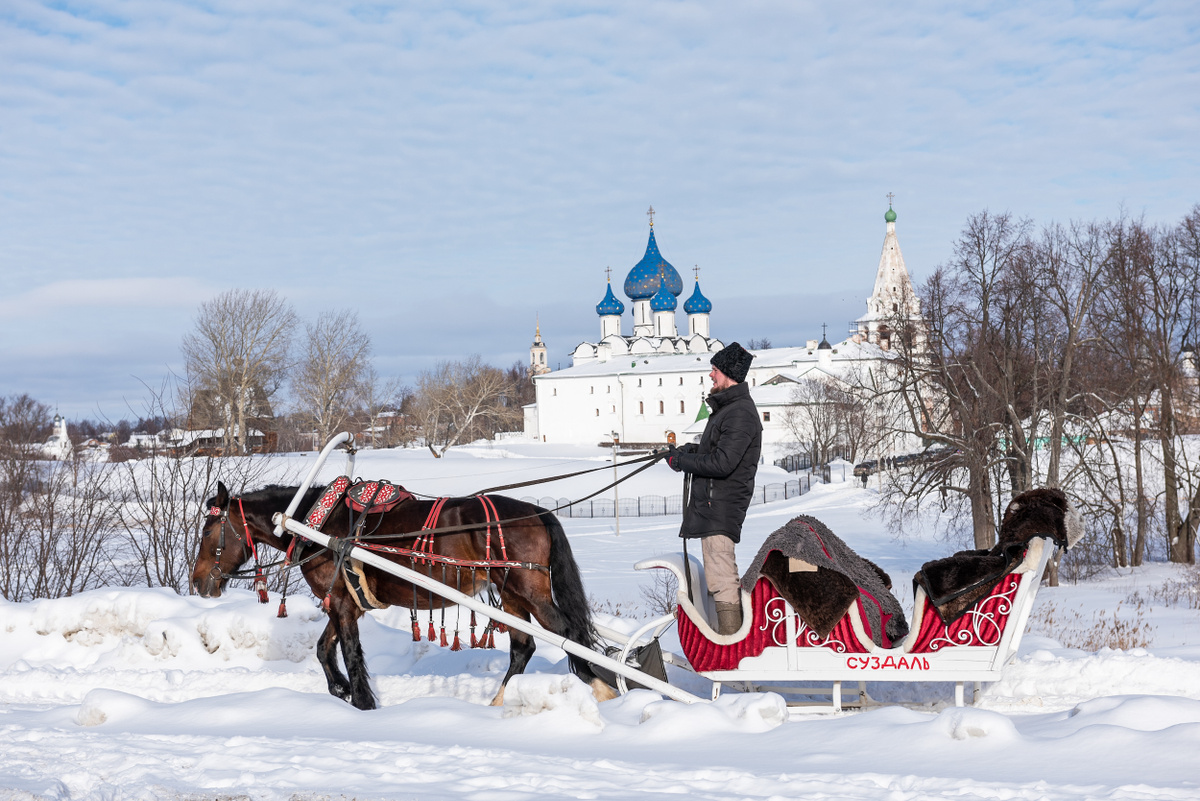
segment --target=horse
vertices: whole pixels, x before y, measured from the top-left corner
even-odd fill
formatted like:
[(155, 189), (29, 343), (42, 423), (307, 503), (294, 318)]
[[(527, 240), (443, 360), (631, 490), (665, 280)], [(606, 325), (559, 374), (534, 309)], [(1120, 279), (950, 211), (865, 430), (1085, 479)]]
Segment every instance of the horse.
[[(422, 541), (421, 551), (470, 562), (499, 559), (501, 546), (505, 561), (528, 563), (524, 568), (464, 567), (447, 570), (444, 563), (378, 551), (379, 555), (428, 575), (469, 596), (490, 587), (498, 588), (501, 608), (527, 621), (533, 616), (543, 628), (592, 649), (597, 639), (580, 573), (561, 523), (545, 508), (500, 495), (422, 501), (411, 497), (386, 512), (370, 514), (364, 530), (370, 534), (368, 544), (412, 549), (436, 502), (443, 504), (434, 522), (435, 528), (454, 529)], [(232, 573), (248, 562), (260, 544), (286, 552), (293, 542), (294, 534), (275, 535), (272, 515), (286, 507), (299, 488), (274, 485), (234, 498), (220, 481), (216, 495), (205, 503), (208, 513), (202, 524), (199, 550), (191, 576), (192, 590), (204, 597), (219, 597)], [(364, 614), (334, 553), (304, 540), (310, 550), (302, 560), (302, 575), (317, 598), (327, 598), (328, 624), (319, 639), (316, 654), (326, 676), (330, 693), (365, 711), (377, 706), (359, 639), (358, 620)], [(414, 609), (443, 609), (454, 605), (386, 572), (362, 564), (362, 574), (370, 598), (382, 607), (394, 605)], [(510, 664), (492, 705), (502, 705), (507, 681), (524, 671), (536, 648), (532, 636), (510, 628)], [(597, 701), (615, 698), (615, 691), (599, 678), (585, 659), (569, 655), (570, 670), (591, 687)], [(326, 520), (322, 533), (345, 538), (350, 532), (350, 513), (344, 507)], [(324, 486), (308, 489), (298, 509), (309, 509), (324, 493)], [(339, 645), (347, 675), (338, 668), (336, 654)], [(502, 524), (503, 546), (499, 543), (497, 520)], [(493, 506), (490, 519), (484, 502)]]

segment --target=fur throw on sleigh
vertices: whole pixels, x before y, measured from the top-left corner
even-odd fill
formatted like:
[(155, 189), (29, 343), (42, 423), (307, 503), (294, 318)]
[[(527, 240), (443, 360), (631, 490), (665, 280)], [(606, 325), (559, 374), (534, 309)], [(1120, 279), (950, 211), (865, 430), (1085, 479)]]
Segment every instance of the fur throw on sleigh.
[(923, 588), (945, 624), (951, 624), (990, 592), (997, 582), (1021, 563), (1030, 539), (1038, 535), (1051, 537), (1057, 546), (1065, 548), (1074, 544), (1082, 535), (1082, 523), (1077, 512), (1062, 491), (1055, 489), (1034, 489), (1014, 497), (1007, 507), (1002, 521), (996, 546), (988, 550), (971, 550), (959, 552), (950, 557), (926, 563), (914, 577), (914, 596), (918, 586)]
[[(902, 608), (890, 591), (892, 584), (890, 577), (878, 566), (857, 554), (816, 518), (802, 515), (790, 521), (767, 538), (741, 581), (743, 589), (750, 593), (761, 575), (767, 577), (780, 595), (792, 606), (803, 621), (821, 638), (827, 637), (853, 603), (862, 595), (864, 613), (875, 644), (883, 645), (881, 615), (888, 616), (885, 633), (893, 644), (907, 635), (908, 627)], [(864, 595), (869, 594), (877, 603)]]

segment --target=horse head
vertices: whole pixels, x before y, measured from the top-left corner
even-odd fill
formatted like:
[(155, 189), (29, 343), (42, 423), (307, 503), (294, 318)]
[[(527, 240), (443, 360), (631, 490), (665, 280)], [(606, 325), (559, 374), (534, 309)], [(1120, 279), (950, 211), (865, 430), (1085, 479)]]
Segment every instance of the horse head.
[(201, 527), (200, 545), (191, 576), (191, 586), (193, 591), (204, 597), (220, 597), (230, 575), (251, 558), (252, 550), (247, 538), (249, 530), (247, 522), (243, 520), (240, 504), (234, 503), (225, 485), (219, 481), (216, 495), (206, 501), (205, 506), (207, 513)]

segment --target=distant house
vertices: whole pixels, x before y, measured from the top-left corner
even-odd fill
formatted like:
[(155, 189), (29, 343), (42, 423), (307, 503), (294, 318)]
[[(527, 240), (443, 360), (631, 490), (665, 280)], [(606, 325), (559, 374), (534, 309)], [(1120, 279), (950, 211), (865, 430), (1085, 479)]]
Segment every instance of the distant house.
[[(225, 455), (225, 432), (224, 428), (212, 429), (199, 429), (193, 430), (175, 428), (164, 431), (160, 435), (164, 444), (176, 456), (216, 456)], [(249, 429), (247, 439), (247, 444), (251, 453), (265, 453), (274, 452), (277, 436), (274, 432), (265, 432), (255, 429)]]
[(145, 432), (133, 432), (124, 446), (129, 448), (141, 450), (152, 450), (163, 445), (164, 442), (160, 434), (149, 434)]

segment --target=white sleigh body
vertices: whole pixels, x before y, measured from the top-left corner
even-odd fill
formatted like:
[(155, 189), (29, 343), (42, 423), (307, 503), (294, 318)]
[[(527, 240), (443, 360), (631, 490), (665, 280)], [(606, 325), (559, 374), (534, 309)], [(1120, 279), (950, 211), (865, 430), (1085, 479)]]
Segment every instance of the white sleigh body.
[[(636, 564), (637, 569), (661, 568), (675, 572), (680, 588), (676, 616), (683, 652), (692, 670), (712, 680), (714, 699), (726, 683), (759, 690), (783, 690), (773, 685), (815, 682), (827, 683), (828, 689), (789, 690), (807, 695), (822, 694), (830, 696), (829, 710), (842, 709), (842, 681), (860, 681), (860, 702), (867, 703), (864, 682), (953, 682), (956, 705), (963, 705), (965, 682), (997, 681), (1018, 650), (1047, 563), (1056, 549), (1052, 540), (1033, 538), (1019, 566), (999, 580), (992, 590), (949, 626), (944, 624), (922, 588), (917, 589), (910, 632), (903, 641), (880, 647), (872, 639), (859, 603), (853, 604), (828, 637), (819, 638), (763, 577), (752, 594), (743, 593), (743, 627), (735, 635), (721, 636), (714, 630), (712, 609), (699, 610), (688, 600), (682, 554), (645, 560)], [(694, 595), (706, 598), (702, 565), (690, 558)]]

